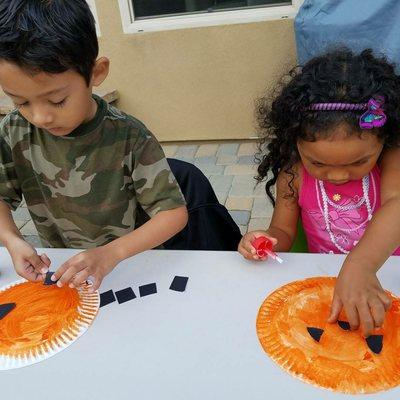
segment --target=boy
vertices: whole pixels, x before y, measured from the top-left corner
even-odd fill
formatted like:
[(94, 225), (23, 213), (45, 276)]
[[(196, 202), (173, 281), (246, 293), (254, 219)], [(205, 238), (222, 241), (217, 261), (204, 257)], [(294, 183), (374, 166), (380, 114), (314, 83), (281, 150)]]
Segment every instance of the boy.
[[(15, 103), (17, 109), (5, 117), (0, 126), (0, 240), (8, 249), (18, 274), (30, 280), (43, 280), (51, 262), (46, 255), (39, 255), (22, 237), (13, 221), (10, 210), (16, 210), (24, 195), (29, 211), (45, 247), (68, 247), (88, 249), (74, 256), (58, 268), (52, 278), (59, 285), (77, 286), (90, 276), (93, 281), (93, 291), (99, 287), (103, 278), (123, 259), (159, 245), (181, 230), (187, 224), (187, 213), (183, 197), (157, 141), (141, 122), (121, 112), (92, 94), (92, 87), (100, 85), (108, 75), (110, 61), (105, 57), (98, 58), (98, 46), (94, 20), (85, 0), (2, 0), (0, 7), (0, 84), (4, 91)], [(139, 204), (152, 219), (134, 231), (136, 212)]]

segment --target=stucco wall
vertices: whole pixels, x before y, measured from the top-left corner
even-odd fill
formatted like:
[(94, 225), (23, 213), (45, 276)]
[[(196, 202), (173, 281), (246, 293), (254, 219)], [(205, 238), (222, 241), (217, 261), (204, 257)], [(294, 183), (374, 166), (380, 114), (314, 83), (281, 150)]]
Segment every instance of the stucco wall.
[(203, 140), (248, 138), (254, 135), (254, 99), (287, 68), (295, 63), (293, 20), (282, 20), (254, 23), (137, 34), (123, 34), (118, 1), (96, 0), (101, 32), (100, 42), (101, 54), (111, 58), (111, 73), (103, 87), (117, 89), (120, 95), (118, 107), (142, 120), (156, 135), (160, 141), (185, 140)]

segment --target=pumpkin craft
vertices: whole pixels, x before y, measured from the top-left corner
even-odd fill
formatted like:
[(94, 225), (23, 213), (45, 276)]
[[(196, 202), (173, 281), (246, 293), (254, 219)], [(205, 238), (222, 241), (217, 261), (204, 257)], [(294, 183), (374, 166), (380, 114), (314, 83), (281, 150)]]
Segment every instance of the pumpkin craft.
[(351, 394), (372, 393), (392, 388), (400, 384), (400, 299), (391, 294), (392, 306), (386, 314), (385, 321), (381, 329), (367, 339), (363, 338), (361, 330), (351, 331), (345, 315), (341, 315), (337, 323), (331, 324), (327, 322), (336, 279), (327, 277), (318, 277), (290, 283), (278, 289), (268, 296), (260, 307), (256, 324), (257, 334), (264, 351), (280, 366), (288, 372), (306, 382), (335, 391)]
[(0, 321), (0, 370), (17, 368), (35, 363), (45, 359), (61, 351), (72, 343), (87, 330), (97, 314), (99, 306), (99, 292), (88, 293), (89, 286), (85, 284), (77, 290), (67, 287), (47, 286), (40, 282), (33, 282), (19, 281), (0, 290), (0, 304), (10, 304), (14, 305)]

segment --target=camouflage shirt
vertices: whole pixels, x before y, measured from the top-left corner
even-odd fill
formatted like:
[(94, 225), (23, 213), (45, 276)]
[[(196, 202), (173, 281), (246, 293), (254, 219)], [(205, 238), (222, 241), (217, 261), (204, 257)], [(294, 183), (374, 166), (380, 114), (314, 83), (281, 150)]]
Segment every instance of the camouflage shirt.
[(103, 245), (134, 230), (138, 203), (151, 218), (159, 211), (177, 208), (185, 204), (184, 199), (158, 142), (141, 122), (109, 105), (102, 99), (95, 97), (98, 109), (94, 119), (82, 125), (65, 137), (57, 137), (32, 125), (16, 111), (9, 114), (0, 122), (0, 198), (15, 210), (24, 197), (40, 238), (45, 247), (89, 248)]

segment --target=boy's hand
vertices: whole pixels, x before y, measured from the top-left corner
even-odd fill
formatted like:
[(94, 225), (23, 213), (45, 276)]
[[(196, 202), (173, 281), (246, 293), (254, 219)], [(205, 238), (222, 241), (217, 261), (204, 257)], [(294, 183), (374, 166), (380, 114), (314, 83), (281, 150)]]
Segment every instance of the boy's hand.
[(381, 286), (374, 272), (362, 269), (362, 266), (344, 265), (340, 271), (336, 285), (330, 314), (328, 322), (332, 323), (336, 322), (342, 309), (344, 309), (352, 330), (358, 329), (360, 325), (364, 336), (367, 337), (373, 334), (374, 329), (382, 326), (385, 318), (385, 312), (391, 307), (391, 300)]
[(238, 250), (241, 255), (248, 260), (256, 260), (261, 261), (267, 259), (267, 256), (263, 257), (259, 257), (256, 252), (256, 249), (252, 246), (251, 242), (257, 238), (262, 236), (267, 237), (275, 246), (277, 243), (277, 239), (270, 236), (268, 234), (266, 231), (253, 231), (245, 234), (242, 238), (238, 246)]
[(6, 244), (13, 262), (14, 267), (18, 275), (30, 281), (40, 281), (44, 280), (46, 272), (48, 271), (51, 261), (46, 254), (38, 255), (35, 249), (22, 238), (17, 238)]
[(89, 290), (90, 292), (94, 292), (99, 288), (104, 277), (114, 269), (118, 262), (113, 256), (108, 249), (103, 246), (94, 249), (90, 249), (77, 254), (61, 265), (53, 275), (51, 279), (54, 281), (58, 280), (57, 284), (59, 287), (67, 285), (71, 287), (78, 287), (90, 277), (94, 278), (93, 284)]

